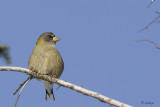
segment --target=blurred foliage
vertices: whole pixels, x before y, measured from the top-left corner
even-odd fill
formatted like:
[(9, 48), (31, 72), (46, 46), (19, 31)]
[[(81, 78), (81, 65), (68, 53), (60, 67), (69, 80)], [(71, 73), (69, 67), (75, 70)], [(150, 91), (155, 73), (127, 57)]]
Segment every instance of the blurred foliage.
[(4, 57), (7, 63), (10, 64), (11, 63), (11, 59), (9, 55), (9, 47), (7, 45), (3, 44), (1, 44), (0, 47), (0, 57)]

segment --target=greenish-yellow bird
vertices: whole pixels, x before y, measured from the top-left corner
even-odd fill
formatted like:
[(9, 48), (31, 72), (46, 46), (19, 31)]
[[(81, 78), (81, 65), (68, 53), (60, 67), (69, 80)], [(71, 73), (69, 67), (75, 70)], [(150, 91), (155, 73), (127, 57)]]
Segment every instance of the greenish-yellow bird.
[[(36, 72), (40, 74), (43, 74), (52, 76), (56, 78), (58, 78), (60, 77), (62, 73), (64, 68), (64, 64), (61, 56), (55, 46), (56, 42), (60, 40), (61, 39), (57, 37), (51, 32), (46, 32), (42, 34), (41, 34), (38, 40), (37, 41), (36, 46), (35, 46), (29, 60), (28, 66), (29, 64), (29, 69), (34, 72)], [(55, 98), (53, 92), (53, 83), (47, 82), (49, 81), (39, 80), (42, 81), (44, 83), (46, 90), (46, 96), (45, 98), (46, 100), (51, 99), (55, 100)]]

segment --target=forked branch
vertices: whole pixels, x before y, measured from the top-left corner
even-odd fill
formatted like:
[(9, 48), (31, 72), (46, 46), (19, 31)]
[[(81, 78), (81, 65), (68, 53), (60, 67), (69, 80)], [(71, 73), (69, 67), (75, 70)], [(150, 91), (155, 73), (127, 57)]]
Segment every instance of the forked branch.
[(139, 33), (143, 31), (148, 29), (153, 23), (158, 22), (158, 20), (160, 17), (160, 12), (156, 11), (156, 13), (159, 15), (157, 17), (153, 19), (150, 23), (143, 28), (138, 31), (137, 33)]
[[(20, 87), (15, 91), (14, 96), (16, 93), (21, 88), (20, 92), (19, 92), (15, 105), (13, 106), (16, 107), (17, 104), (22, 91), (26, 85), (33, 78), (30, 76), (26, 81), (25, 80), (23, 84), (20, 85)], [(22, 87), (22, 88), (21, 87)]]

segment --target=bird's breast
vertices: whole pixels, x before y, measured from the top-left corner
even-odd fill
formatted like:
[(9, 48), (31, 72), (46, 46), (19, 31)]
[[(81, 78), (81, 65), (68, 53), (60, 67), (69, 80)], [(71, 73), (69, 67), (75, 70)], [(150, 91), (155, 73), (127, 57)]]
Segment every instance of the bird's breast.
[(62, 73), (64, 68), (64, 64), (61, 56), (55, 46), (35, 46), (35, 47), (29, 60), (29, 68), (31, 68), (37, 72), (41, 74), (55, 75), (58, 79)]

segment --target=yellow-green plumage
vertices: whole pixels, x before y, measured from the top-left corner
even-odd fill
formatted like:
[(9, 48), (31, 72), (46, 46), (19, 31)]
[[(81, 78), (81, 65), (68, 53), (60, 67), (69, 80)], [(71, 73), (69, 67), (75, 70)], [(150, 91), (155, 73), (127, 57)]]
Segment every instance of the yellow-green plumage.
[[(63, 71), (64, 67), (63, 61), (58, 51), (57, 50), (55, 45), (56, 41), (53, 40), (54, 36), (55, 37), (53, 33), (49, 32), (45, 32), (47, 33), (44, 33), (40, 36), (34, 49), (33, 50), (31, 57), (30, 55), (29, 64), (29, 69), (40, 74), (50, 75), (55, 77), (58, 78), (60, 77)], [(50, 83), (46, 81), (41, 80), (43, 81), (46, 87), (46, 100), (48, 100), (50, 98), (54, 100), (54, 95), (51, 94), (53, 94), (52, 87), (53, 84)], [(50, 37), (50, 34), (53, 37), (53, 38)]]

